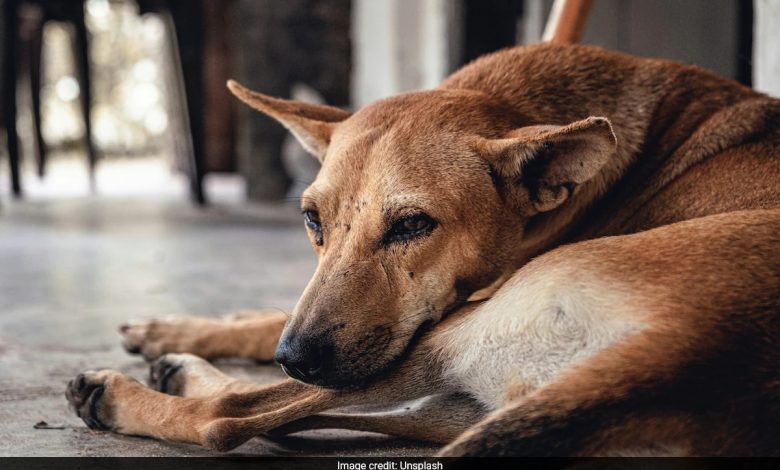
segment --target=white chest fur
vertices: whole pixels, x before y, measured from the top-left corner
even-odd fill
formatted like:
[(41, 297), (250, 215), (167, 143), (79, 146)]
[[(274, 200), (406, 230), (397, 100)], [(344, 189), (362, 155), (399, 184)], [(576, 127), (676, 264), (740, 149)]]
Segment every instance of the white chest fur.
[(454, 387), (473, 396), (489, 408), (496, 409), (507, 401), (507, 391), (511, 389), (514, 395), (527, 393), (550, 382), (566, 368), (589, 357), (642, 328), (645, 315), (637, 306), (628, 304), (629, 295), (616, 283), (594, 278), (591, 273), (577, 272), (575, 268), (523, 270), (504, 285), (494, 297), (443, 332), (439, 353), (444, 363), (445, 378)]

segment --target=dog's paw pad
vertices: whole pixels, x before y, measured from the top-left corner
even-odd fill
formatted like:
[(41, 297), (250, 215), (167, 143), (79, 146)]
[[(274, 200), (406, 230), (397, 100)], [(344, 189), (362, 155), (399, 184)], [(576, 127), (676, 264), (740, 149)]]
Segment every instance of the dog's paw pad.
[(105, 372), (88, 371), (78, 375), (68, 383), (65, 394), (67, 400), (72, 410), (92, 429), (111, 429), (112, 421), (112, 415), (110, 403), (106, 398), (106, 391), (110, 378), (110, 374)]
[(169, 354), (161, 357), (154, 362), (150, 367), (150, 371), (148, 383), (151, 388), (170, 395), (182, 395), (184, 390), (185, 380), (185, 374), (183, 373), (184, 362), (176, 359), (177, 354)]
[(156, 360), (150, 368), (148, 383), (151, 388), (167, 394), (190, 397), (202, 397), (214, 395), (222, 390), (235, 380), (220, 371), (213, 365), (203, 358), (187, 353), (169, 353)]
[(185, 387), (192, 386), (198, 387), (223, 375), (216, 368), (203, 358), (187, 353), (170, 353), (161, 357), (150, 366), (149, 387), (167, 394), (185, 396)]

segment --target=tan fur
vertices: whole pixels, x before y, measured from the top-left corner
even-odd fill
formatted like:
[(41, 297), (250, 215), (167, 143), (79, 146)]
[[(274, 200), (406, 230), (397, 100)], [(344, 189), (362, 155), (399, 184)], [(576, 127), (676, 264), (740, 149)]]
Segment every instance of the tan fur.
[(128, 352), (140, 354), (150, 361), (169, 353), (187, 352), (208, 359), (235, 357), (254, 359), (260, 361), (269, 361), (273, 359), (277, 341), (288, 318), (286, 314), (274, 311), (243, 311), (218, 319), (203, 317), (175, 317), (133, 322), (120, 326), (120, 332), (123, 337), (122, 345)]
[[(293, 382), (257, 389), (222, 375), (197, 359), (163, 356), (154, 367), (158, 387), (185, 397), (171, 397), (115, 378), (115, 373), (94, 374), (69, 386), (70, 401), (89, 425), (228, 449), (260, 433), (337, 425), (423, 438), (414, 416), (311, 416), (340, 406), (367, 403), (388, 405), (432, 395), (467, 397), (463, 400), (436, 400), (419, 415), (443, 425), (435, 440), (448, 440), (484, 413), (491, 413), (447, 446), (441, 455), (590, 455), (654, 451), (714, 455), (777, 454), (776, 426), (780, 423), (780, 357), (773, 346), (780, 342), (780, 186), (780, 102), (702, 70), (668, 61), (634, 58), (593, 47), (540, 45), (510, 49), (481, 58), (454, 74), (435, 90), (405, 94), (376, 102), (354, 113), (271, 98), (230, 83), (231, 90), (241, 99), (285, 124), (324, 164), (303, 198), (302, 209), (317, 213), (322, 233), (309, 232), (320, 264), (284, 329), (282, 340), (313, 333), (333, 339), (332, 370), (312, 386)], [(423, 234), (399, 241), (391, 236), (400, 221), (423, 213), (434, 222)], [(149, 414), (149, 403), (163, 399), (186, 424), (186, 430)], [(276, 343), (280, 322), (254, 330), (258, 344)], [(155, 348), (158, 353), (189, 348), (183, 345)], [(138, 342), (149, 342), (153, 335), (141, 331)], [(492, 293), (488, 301), (465, 303)]]

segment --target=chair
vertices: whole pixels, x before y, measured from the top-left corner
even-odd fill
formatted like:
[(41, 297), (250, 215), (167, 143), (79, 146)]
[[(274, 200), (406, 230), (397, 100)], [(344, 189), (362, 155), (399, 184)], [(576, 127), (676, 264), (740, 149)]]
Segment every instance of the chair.
[[(90, 114), (91, 90), (88, 49), (88, 35), (85, 23), (83, 0), (1, 0), (3, 4), (2, 92), (3, 120), (7, 129), (10, 171), (12, 192), (17, 197), (22, 196), (23, 190), (21, 182), (19, 141), (15, 124), (17, 113), (16, 90), (19, 78), (18, 74), (21, 61), (20, 51), (26, 51), (29, 73), (33, 110), (35, 140), (37, 151), (37, 169), (40, 176), (45, 175), (46, 151), (41, 132), (41, 103), (40, 99), (42, 31), (46, 21), (53, 20), (71, 23), (76, 31), (74, 53), (77, 63), (81, 105), (85, 124), (85, 135), (91, 180), (93, 181), (97, 155), (92, 139), (92, 128)], [(187, 106), (188, 121), (192, 144), (192, 152), (190, 166), (190, 189), (193, 200), (200, 205), (206, 204), (203, 182), (205, 171), (203, 50), (203, 32), (204, 24), (202, 0), (138, 0), (140, 12), (168, 13), (176, 39)], [(39, 15), (21, 15), (24, 7), (37, 9)]]
[(205, 205), (207, 201), (203, 186), (203, 181), (206, 169), (205, 144), (205, 120), (204, 113), (205, 109), (204, 56), (204, 28), (205, 22), (203, 0), (138, 0), (140, 13), (161, 13), (168, 16), (178, 47), (181, 77), (184, 87), (188, 120), (192, 146), (190, 170), (190, 183), (192, 199), (199, 205)]
[[(28, 65), (29, 84), (32, 100), (32, 109), (36, 149), (37, 172), (41, 176), (45, 175), (46, 150), (41, 131), (41, 108), (40, 93), (42, 69), (41, 65), (42, 39), (43, 25), (50, 20), (68, 22), (74, 26), (75, 34), (74, 54), (76, 59), (80, 91), (80, 102), (85, 124), (85, 135), (90, 174), (93, 178), (97, 158), (97, 154), (92, 141), (92, 127), (90, 115), (91, 89), (88, 52), (88, 35), (84, 19), (83, 1), (79, 0), (62, 1), (54, 0), (3, 0), (3, 48), (2, 52), (3, 84), (2, 88), (3, 118), (7, 133), (12, 193), (19, 198), (23, 193), (21, 181), (20, 165), (21, 161), (17, 130), (15, 125), (17, 114), (16, 89), (19, 79), (20, 66), (25, 61)], [(20, 51), (27, 57), (22, 57)]]

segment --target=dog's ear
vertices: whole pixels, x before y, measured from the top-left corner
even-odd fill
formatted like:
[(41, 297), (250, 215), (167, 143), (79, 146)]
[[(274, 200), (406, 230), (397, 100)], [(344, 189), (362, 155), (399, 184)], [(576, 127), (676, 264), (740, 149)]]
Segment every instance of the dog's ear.
[(311, 104), (297, 101), (274, 98), (248, 89), (232, 80), (228, 80), (227, 86), (231, 92), (243, 102), (275, 119), (285, 127), (297, 138), (304, 148), (322, 162), (324, 158), (333, 132), (337, 124), (350, 116), (349, 112), (335, 107)]
[(536, 211), (542, 212), (552, 210), (567, 200), (574, 188), (594, 177), (616, 150), (617, 139), (607, 118), (592, 117), (563, 126), (545, 125), (522, 127), (511, 132), (503, 139), (479, 139), (476, 150), (488, 160), (494, 171), (503, 179), (523, 186), (528, 190), (530, 201)]

